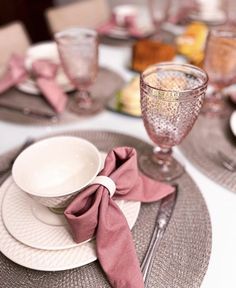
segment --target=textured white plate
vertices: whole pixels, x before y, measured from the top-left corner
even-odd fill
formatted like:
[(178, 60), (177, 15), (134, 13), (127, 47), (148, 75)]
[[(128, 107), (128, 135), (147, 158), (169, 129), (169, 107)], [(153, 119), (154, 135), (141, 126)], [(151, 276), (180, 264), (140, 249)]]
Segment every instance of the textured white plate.
[(235, 111), (231, 114), (230, 121), (230, 127), (232, 132), (236, 137), (236, 111)]
[[(90, 241), (84, 244), (82, 244), (73, 248), (60, 250), (42, 250), (33, 248), (26, 245), (18, 241), (9, 234), (3, 222), (2, 217), (2, 210), (0, 216), (0, 231), (1, 235), (0, 240), (0, 249), (3, 254), (14, 262), (18, 264), (32, 269), (46, 271), (57, 271), (70, 269), (74, 268), (79, 267), (92, 262), (97, 259), (95, 251), (95, 241)], [(140, 208), (140, 202), (126, 201), (123, 206), (122, 210), (125, 215), (130, 228), (132, 228), (136, 221)], [(1, 208), (4, 195), (14, 184), (12, 178), (13, 177), (9, 177), (1, 187), (0, 190), (0, 202)]]
[[(36, 60), (42, 59), (46, 59), (54, 62), (55, 63), (60, 65), (60, 61), (57, 49), (56, 43), (54, 42), (45, 42), (43, 43), (34, 45), (29, 48), (26, 53), (25, 67), (29, 71), (31, 70), (32, 62)], [(17, 88), (22, 91), (26, 93), (38, 95), (40, 94), (40, 92), (35, 81), (30, 77), (26, 79), (26, 81), (17, 85)], [(65, 74), (61, 66), (59, 66), (58, 71), (56, 77), (56, 81), (66, 93), (74, 90), (74, 88)]]
[[(51, 212), (48, 208), (38, 204), (33, 200), (14, 183), (7, 189), (2, 205), (2, 215), (3, 221), (9, 233), (15, 238), (24, 244), (37, 249), (56, 250), (66, 249), (82, 245), (82, 243), (78, 244), (74, 242), (69, 231), (71, 231), (63, 215), (59, 215)], [(122, 211), (124, 201), (117, 201), (117, 203)], [(44, 213), (45, 217), (41, 219), (40, 215)], [(40, 209), (40, 213), (36, 212)], [(51, 217), (55, 217), (55, 219), (51, 219)]]

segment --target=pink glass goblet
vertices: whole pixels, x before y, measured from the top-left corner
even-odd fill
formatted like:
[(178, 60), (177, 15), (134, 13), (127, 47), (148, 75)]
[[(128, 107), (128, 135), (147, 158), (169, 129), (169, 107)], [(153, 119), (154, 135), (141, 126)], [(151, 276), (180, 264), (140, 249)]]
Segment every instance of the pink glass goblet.
[(150, 15), (155, 31), (154, 39), (161, 39), (163, 38), (163, 34), (161, 30), (162, 24), (166, 21), (168, 17), (168, 13), (170, 6), (171, 0), (148, 0), (148, 7)]
[(232, 30), (228, 27), (216, 28), (211, 30), (208, 36), (205, 52), (204, 68), (208, 74), (209, 78), (209, 82), (212, 87), (212, 92), (207, 93), (203, 106), (202, 113), (212, 116), (217, 116), (221, 117), (226, 116), (231, 112), (227, 107), (224, 97), (223, 89), (232, 84), (236, 83), (236, 30)]
[(147, 132), (152, 141), (157, 145), (152, 152), (144, 152), (139, 159), (139, 164), (140, 168), (144, 173), (152, 178), (162, 181), (171, 181), (181, 176), (185, 169), (172, 157), (172, 147), (181, 143), (192, 128), (199, 114), (204, 98), (208, 80), (208, 76), (203, 70), (192, 65), (164, 62), (149, 67), (141, 74), (140, 81), (141, 103), (142, 116), (144, 125)]
[(93, 84), (97, 76), (98, 70), (98, 36), (97, 32), (91, 29), (80, 28), (74, 27), (55, 34), (55, 40), (57, 44), (59, 54), (62, 65), (67, 76), (78, 90), (78, 92), (75, 96), (73, 102), (69, 104), (69, 109), (79, 115), (88, 115), (96, 113), (103, 109), (103, 103), (97, 99), (92, 97), (89, 91), (90, 86)]

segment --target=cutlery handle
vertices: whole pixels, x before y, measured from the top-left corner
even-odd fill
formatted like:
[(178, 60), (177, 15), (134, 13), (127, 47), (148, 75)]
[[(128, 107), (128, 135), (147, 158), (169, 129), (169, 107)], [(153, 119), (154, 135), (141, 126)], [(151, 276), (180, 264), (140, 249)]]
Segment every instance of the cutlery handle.
[(153, 232), (152, 236), (148, 249), (144, 258), (141, 266), (141, 270), (143, 274), (143, 278), (145, 286), (146, 287), (147, 287), (149, 279), (150, 274), (152, 269), (154, 259), (157, 249), (157, 248), (162, 237), (164, 232), (164, 229), (160, 228), (157, 226), (156, 226)]

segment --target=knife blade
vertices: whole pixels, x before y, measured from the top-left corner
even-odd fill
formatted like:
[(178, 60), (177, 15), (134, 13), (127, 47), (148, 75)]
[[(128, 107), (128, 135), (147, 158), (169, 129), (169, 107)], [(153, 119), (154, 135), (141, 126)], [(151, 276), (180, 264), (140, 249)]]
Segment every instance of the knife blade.
[(162, 199), (159, 208), (156, 220), (155, 225), (149, 245), (142, 263), (141, 266), (141, 270), (143, 274), (143, 278), (145, 287), (147, 287), (150, 276), (151, 271), (153, 264), (154, 258), (158, 247), (170, 220), (172, 214), (174, 209), (177, 197), (177, 192), (178, 188), (179, 187), (175, 186), (175, 191), (171, 194)]

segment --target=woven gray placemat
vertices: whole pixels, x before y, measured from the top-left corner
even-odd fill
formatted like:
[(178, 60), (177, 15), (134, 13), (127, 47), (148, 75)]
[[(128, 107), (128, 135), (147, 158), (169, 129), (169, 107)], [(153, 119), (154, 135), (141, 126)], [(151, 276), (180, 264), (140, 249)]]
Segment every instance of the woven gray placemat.
[[(211, 250), (211, 224), (207, 208), (204, 200), (199, 190), (188, 174), (184, 174), (178, 181), (179, 191), (175, 208), (172, 217), (159, 247), (156, 255), (149, 285), (149, 288), (157, 287), (164, 288), (190, 288), (200, 287), (202, 281), (207, 269)], [(58, 272), (45, 272), (28, 269), (18, 265), (7, 259), (4, 255), (0, 254), (0, 282), (3, 288), (11, 287), (26, 288), (33, 288), (37, 287), (44, 288), (62, 288), (110, 287), (97, 261), (79, 268)], [(91, 141), (101, 150), (108, 151), (114, 147), (119, 146), (131, 146), (136, 148), (138, 152), (151, 149), (150, 145), (136, 138), (127, 135), (103, 131), (75, 131), (62, 134), (82, 137)], [(139, 260), (141, 262), (147, 249), (154, 226), (159, 204), (158, 202), (155, 203), (142, 205), (138, 219), (132, 231), (133, 237)], [(15, 152), (11, 152), (0, 157), (0, 163), (6, 164), (3, 160), (8, 158)]]
[[(41, 95), (32, 95), (24, 93), (16, 89), (12, 89), (0, 95), (0, 114), (0, 119), (8, 122), (19, 123), (33, 125), (64, 124), (80, 120), (85, 119), (84, 117), (80, 117), (66, 109), (59, 117)], [(125, 83), (124, 79), (120, 75), (114, 71), (104, 67), (101, 67), (98, 74), (96, 81), (92, 86), (90, 90), (93, 97), (101, 99), (101, 101), (107, 102), (109, 98), (115, 94), (117, 90), (121, 89)], [(29, 110), (38, 112), (39, 113), (45, 113), (54, 117), (51, 119), (41, 117), (37, 117), (30, 115), (26, 115)], [(26, 114), (14, 111), (9, 110), (1, 107), (3, 104), (11, 105), (20, 109), (24, 109)], [(68, 94), (69, 101), (72, 101), (73, 96), (77, 92), (73, 92)]]
[(207, 176), (215, 182), (221, 185), (234, 192), (236, 192), (236, 174), (229, 171), (222, 166), (218, 151), (222, 151), (236, 161), (236, 138), (231, 133), (229, 123), (229, 118), (212, 118), (200, 116), (189, 135), (186, 138), (180, 146), (181, 151), (185, 154), (187, 158)]

